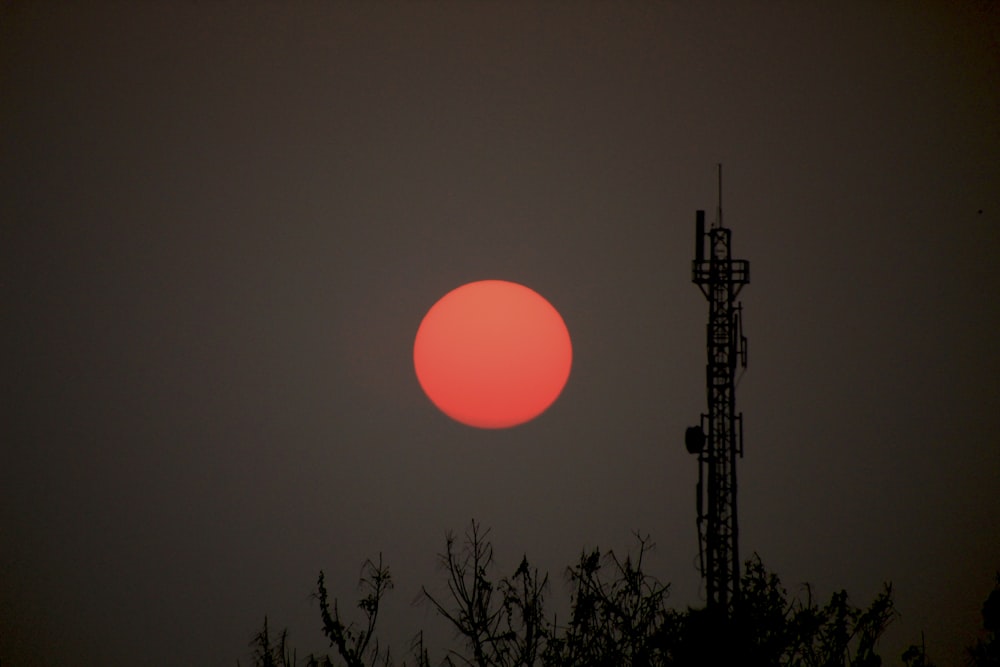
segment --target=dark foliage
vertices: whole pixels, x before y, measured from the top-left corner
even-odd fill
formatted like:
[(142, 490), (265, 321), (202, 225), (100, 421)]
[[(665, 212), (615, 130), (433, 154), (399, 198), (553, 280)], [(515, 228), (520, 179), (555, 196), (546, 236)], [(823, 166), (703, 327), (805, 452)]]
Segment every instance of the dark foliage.
[(902, 659), (906, 667), (936, 667), (930, 660), (927, 654), (923, 636), (922, 633), (920, 646), (912, 645), (907, 648), (902, 655)]
[(319, 572), (317, 598), (319, 602), (324, 634), (348, 667), (364, 667), (381, 663), (387, 666), (392, 664), (389, 650), (381, 651), (378, 642), (375, 638), (375, 631), (380, 603), (383, 597), (393, 586), (389, 570), (383, 563), (380, 553), (378, 565), (369, 559), (364, 562), (360, 579), (360, 586), (366, 594), (356, 603), (366, 617), (364, 627), (359, 629), (352, 623), (346, 625), (342, 622), (336, 599), (331, 610), (323, 572)]
[[(489, 531), (472, 522), (460, 541), (449, 533), (440, 561), (448, 593), (441, 598), (422, 588), (422, 596), (456, 632), (461, 644), (444, 655), (437, 664), (452, 667), (563, 667), (585, 665), (595, 667), (655, 667), (732, 664), (766, 667), (879, 667), (878, 641), (895, 614), (890, 583), (867, 607), (854, 607), (845, 591), (836, 592), (824, 603), (817, 602), (809, 585), (798, 595), (789, 595), (776, 575), (767, 571), (757, 555), (745, 564), (740, 595), (731, 618), (714, 616), (705, 609), (674, 610), (667, 607), (670, 587), (643, 571), (644, 558), (654, 546), (647, 536), (637, 535), (638, 549), (622, 558), (611, 552), (585, 551), (566, 574), (571, 590), (569, 618), (562, 622), (545, 611), (549, 580), (523, 557), (511, 576), (498, 576)], [(365, 619), (359, 624), (343, 620), (336, 600), (330, 601), (322, 571), (319, 576), (317, 593), (324, 632), (336, 656), (307, 656), (305, 666), (387, 667), (393, 664), (389, 650), (381, 648), (375, 636), (380, 602), (392, 586), (392, 579), (380, 556), (378, 562), (365, 561), (360, 579), (362, 596), (357, 605)], [(987, 637), (970, 650), (970, 666), (996, 665), (1000, 579), (983, 609)], [(295, 667), (295, 655), (287, 650), (286, 632), (273, 644), (265, 627), (253, 640), (255, 666)], [(430, 667), (432, 660), (419, 634), (410, 649), (410, 665)], [(922, 648), (912, 647), (902, 656), (907, 667), (933, 667)]]
[(489, 532), (473, 522), (465, 536), (464, 546), (458, 550), (454, 534), (447, 535), (445, 553), (440, 555), (441, 564), (446, 573), (450, 599), (442, 603), (424, 588), (422, 593), (431, 605), (453, 626), (465, 643), (466, 652), (451, 650), (445, 662), (471, 665), (504, 667), (536, 664), (548, 637), (548, 624), (544, 618), (544, 592), (548, 576), (541, 577), (536, 569), (530, 567), (525, 556), (513, 576), (494, 582), (492, 578), (494, 565), (492, 544), (487, 540)]
[(642, 570), (643, 558), (654, 547), (647, 537), (637, 535), (639, 545), (636, 554), (620, 559), (611, 551), (603, 555), (597, 550), (582, 553), (576, 565), (568, 569), (568, 578), (572, 586), (570, 620), (564, 627), (555, 623), (548, 627), (548, 644), (542, 665), (643, 665), (666, 664), (670, 647), (678, 634), (680, 616), (665, 607), (670, 588)]
[(995, 587), (984, 602), (982, 608), (983, 627), (982, 636), (968, 650), (968, 664), (972, 667), (1000, 667), (1000, 572), (996, 574)]
[(253, 655), (254, 665), (258, 667), (295, 667), (297, 662), (295, 653), (287, 647), (287, 628), (281, 632), (276, 643), (272, 643), (268, 625), (268, 618), (265, 614), (262, 628), (254, 637), (250, 644), (254, 650)]

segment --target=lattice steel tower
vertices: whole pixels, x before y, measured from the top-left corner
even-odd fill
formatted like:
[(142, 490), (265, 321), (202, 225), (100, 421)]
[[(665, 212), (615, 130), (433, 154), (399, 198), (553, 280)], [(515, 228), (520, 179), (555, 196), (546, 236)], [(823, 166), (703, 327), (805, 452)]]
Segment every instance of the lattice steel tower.
[(731, 258), (731, 231), (722, 225), (721, 164), (719, 170), (719, 199), (716, 222), (706, 231), (704, 211), (696, 211), (696, 235), (695, 258), (692, 265), (692, 281), (699, 286), (709, 303), (706, 379), (708, 413), (701, 415), (701, 425), (687, 428), (685, 443), (689, 452), (698, 455), (699, 471), (697, 487), (697, 503), (700, 567), (706, 589), (708, 609), (731, 619), (734, 606), (740, 597), (740, 567), (738, 537), (736, 460), (743, 455), (742, 436), (742, 414), (735, 411), (736, 371), (746, 367), (746, 340), (742, 332), (742, 305), (736, 299), (743, 286), (749, 283), (749, 262)]

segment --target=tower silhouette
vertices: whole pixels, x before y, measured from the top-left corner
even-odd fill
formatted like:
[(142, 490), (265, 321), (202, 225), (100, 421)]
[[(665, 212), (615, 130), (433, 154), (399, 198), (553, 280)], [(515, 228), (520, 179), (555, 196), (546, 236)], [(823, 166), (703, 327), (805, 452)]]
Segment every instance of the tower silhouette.
[(698, 456), (699, 470), (696, 492), (697, 522), (699, 537), (699, 563), (706, 590), (708, 611), (731, 618), (734, 606), (740, 597), (740, 565), (738, 540), (737, 485), (737, 459), (743, 455), (742, 414), (735, 411), (736, 370), (746, 368), (747, 346), (742, 331), (742, 305), (736, 299), (743, 286), (749, 283), (749, 261), (731, 259), (731, 231), (722, 224), (722, 170), (718, 166), (719, 193), (716, 221), (705, 230), (705, 211), (696, 211), (696, 235), (695, 258), (692, 264), (692, 282), (699, 286), (709, 303), (706, 378), (708, 412), (701, 415), (700, 425), (687, 428), (685, 443), (689, 452)]

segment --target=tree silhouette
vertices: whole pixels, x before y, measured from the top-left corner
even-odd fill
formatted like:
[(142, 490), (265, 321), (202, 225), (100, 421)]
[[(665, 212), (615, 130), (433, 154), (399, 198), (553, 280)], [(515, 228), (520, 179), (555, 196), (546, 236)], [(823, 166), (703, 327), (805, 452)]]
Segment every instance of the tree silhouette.
[(279, 635), (277, 644), (272, 644), (268, 624), (268, 618), (265, 614), (262, 628), (254, 637), (250, 644), (254, 649), (253, 657), (255, 665), (259, 667), (295, 667), (297, 661), (295, 652), (290, 650), (287, 645), (287, 629), (283, 630)]
[(649, 537), (636, 534), (638, 548), (634, 557), (630, 554), (620, 560), (611, 550), (603, 555), (598, 549), (582, 553), (578, 563), (566, 572), (573, 589), (571, 595), (571, 615), (567, 626), (553, 625), (544, 665), (640, 665), (663, 664), (672, 639), (677, 637), (679, 616), (665, 607), (670, 587), (642, 570), (644, 556), (654, 547)]
[(463, 546), (458, 549), (454, 534), (447, 534), (445, 551), (439, 558), (446, 573), (450, 601), (441, 602), (423, 587), (421, 592), (443, 618), (450, 623), (464, 640), (469, 656), (454, 650), (449, 652), (448, 660), (481, 667), (496, 666), (535, 665), (550, 636), (550, 628), (544, 617), (544, 590), (547, 584), (547, 576), (540, 576), (524, 557), (512, 577), (491, 581), (494, 564), (492, 543), (488, 540), (489, 530), (482, 530), (477, 522), (472, 522), (466, 533)]
[(911, 645), (906, 649), (902, 655), (902, 659), (906, 667), (935, 667), (928, 657), (924, 640), (923, 633), (921, 635), (921, 643), (919, 646), (915, 645)]
[(375, 632), (380, 604), (383, 597), (393, 586), (389, 569), (384, 565), (380, 554), (377, 566), (370, 558), (363, 563), (359, 586), (367, 593), (356, 603), (366, 617), (364, 628), (359, 629), (352, 623), (346, 625), (342, 622), (336, 599), (331, 610), (328, 594), (325, 585), (325, 574), (320, 570), (317, 585), (317, 594), (323, 626), (323, 632), (348, 667), (364, 667), (381, 663), (387, 666), (392, 664), (389, 650), (382, 651), (375, 637)]
[[(883, 663), (876, 649), (879, 638), (895, 616), (890, 583), (867, 607), (854, 607), (845, 591), (835, 592), (824, 605), (814, 601), (811, 587), (804, 586), (803, 595), (790, 596), (776, 575), (767, 571), (757, 555), (747, 560), (732, 618), (714, 616), (706, 609), (668, 609), (669, 585), (644, 572), (644, 558), (654, 546), (648, 537), (636, 533), (637, 547), (622, 559), (612, 551), (588, 550), (565, 572), (571, 589), (569, 618), (562, 624), (544, 608), (550, 581), (523, 557), (511, 576), (497, 576), (490, 533), (473, 520), (460, 541), (450, 532), (439, 560), (445, 574), (447, 594), (441, 598), (422, 588), (422, 596), (456, 632), (462, 645), (448, 650), (438, 663), (448, 667), (563, 667), (583, 665), (597, 667), (682, 667), (717, 663), (770, 667), (877, 667)], [(380, 555), (378, 561), (366, 560), (359, 579), (363, 595), (357, 604), (365, 620), (358, 624), (343, 620), (336, 598), (331, 604), (322, 571), (316, 586), (324, 633), (337, 657), (309, 655), (306, 667), (390, 667), (393, 663), (390, 650), (379, 645), (376, 634), (379, 605), (392, 586), (392, 578)], [(254, 664), (260, 667), (295, 667), (295, 654), (288, 650), (285, 631), (275, 645), (270, 641), (266, 616), (264, 628), (254, 637)], [(983, 643), (983, 656), (996, 649), (996, 614), (1000, 593), (990, 597), (990, 640)], [(419, 633), (410, 648), (412, 665), (431, 667), (430, 656)], [(932, 667), (912, 654), (909, 667)]]
[(871, 667), (882, 664), (877, 652), (877, 641), (895, 615), (890, 584), (886, 584), (883, 590), (867, 608), (853, 607), (845, 590), (834, 593), (826, 604), (821, 606), (814, 601), (811, 587), (804, 585), (804, 596), (789, 596), (776, 574), (767, 572), (758, 556), (754, 555), (745, 565), (741, 581), (741, 597), (736, 603), (732, 619), (712, 617), (707, 609), (690, 609), (680, 616), (681, 627), (668, 660), (658, 664), (672, 665), (733, 664), (767, 667)]
[(985, 637), (978, 638), (968, 650), (968, 664), (972, 667), (1000, 667), (1000, 571), (996, 575), (994, 588), (983, 604), (981, 611), (983, 622), (983, 633)]

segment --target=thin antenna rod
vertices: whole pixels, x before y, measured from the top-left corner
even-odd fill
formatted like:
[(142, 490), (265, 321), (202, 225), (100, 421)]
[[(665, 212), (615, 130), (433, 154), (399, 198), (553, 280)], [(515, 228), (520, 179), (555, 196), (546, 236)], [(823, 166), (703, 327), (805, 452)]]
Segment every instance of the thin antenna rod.
[(723, 227), (722, 212), (722, 163), (717, 163), (718, 175), (718, 201), (717, 218), (719, 227)]

